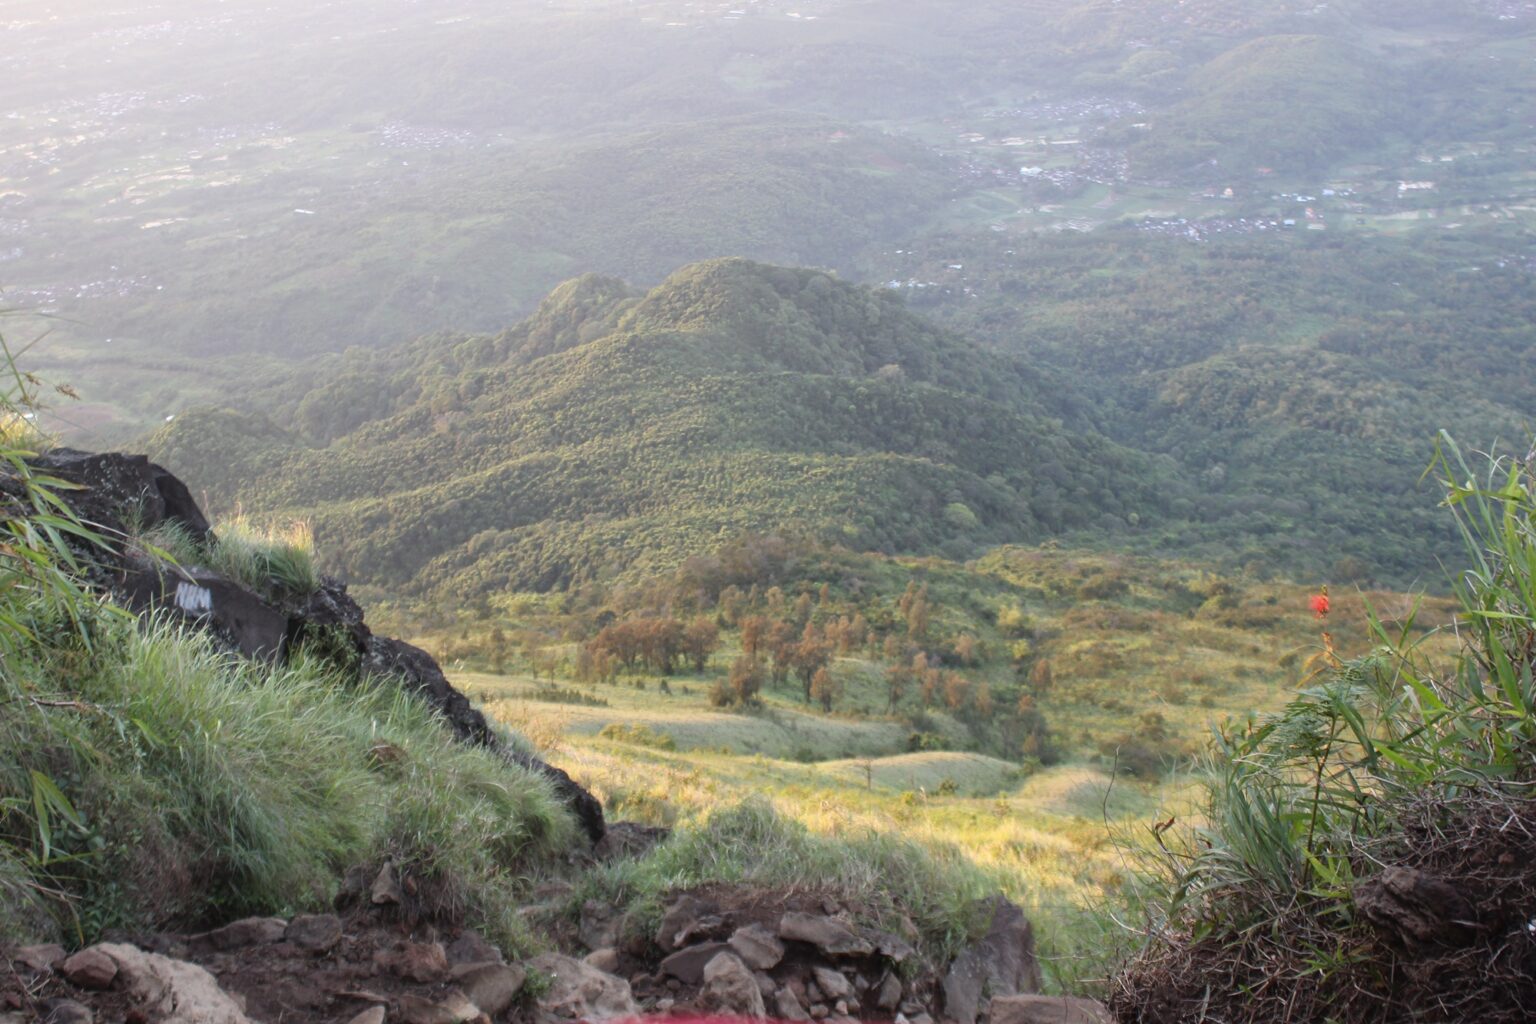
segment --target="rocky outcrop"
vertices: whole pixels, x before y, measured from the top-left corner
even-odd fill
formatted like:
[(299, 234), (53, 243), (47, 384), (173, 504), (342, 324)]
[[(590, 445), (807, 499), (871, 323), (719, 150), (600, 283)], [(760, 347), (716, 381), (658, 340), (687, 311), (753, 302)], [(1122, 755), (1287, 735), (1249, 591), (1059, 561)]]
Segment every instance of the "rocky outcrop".
[(960, 1024), (974, 1024), (988, 996), (1006, 996), (1038, 992), (1041, 984), (1040, 969), (1035, 955), (1032, 926), (1021, 909), (1000, 895), (987, 902), (983, 912), (991, 913), (989, 929), (983, 938), (960, 953), (951, 965), (943, 984), (946, 1016)]
[(484, 716), (448, 681), (431, 655), (400, 640), (375, 636), (366, 624), (363, 611), (340, 582), (328, 579), (312, 594), (261, 595), (240, 582), (194, 567), (169, 567), (135, 555), (125, 545), (131, 525), (140, 532), (173, 523), (204, 544), (214, 539), (210, 524), (184, 483), (143, 456), (58, 449), (35, 460), (35, 469), (74, 486), (60, 493), (79, 517), (104, 537), (106, 549), (87, 551), (93, 581), (113, 591), (132, 610), (180, 618), (212, 633), (228, 648), (254, 660), (283, 661), (298, 643), (307, 641), (361, 675), (393, 680), (432, 706), (461, 740), (495, 750), (500, 756), (544, 777), (572, 812), (593, 844), (603, 840), (607, 828), (600, 803), (563, 771), (504, 742)]

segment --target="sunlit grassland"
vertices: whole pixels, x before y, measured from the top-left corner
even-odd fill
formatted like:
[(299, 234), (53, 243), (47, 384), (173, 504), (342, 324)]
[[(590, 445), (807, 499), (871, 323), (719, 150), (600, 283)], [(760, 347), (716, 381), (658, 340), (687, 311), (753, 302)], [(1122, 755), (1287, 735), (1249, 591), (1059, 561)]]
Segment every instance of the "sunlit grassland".
[[(1186, 811), (1192, 791), (1181, 778), (1154, 784), (1114, 779), (1094, 765), (1069, 764), (1029, 774), (1006, 761), (963, 752), (930, 752), (805, 763), (762, 755), (733, 755), (703, 748), (675, 752), (601, 738), (589, 730), (601, 717), (678, 729), (683, 712), (672, 711), (667, 718), (632, 712), (503, 699), (488, 706), (514, 726), (545, 736), (558, 736), (554, 759), (602, 798), (611, 818), (688, 828), (696, 827), (713, 811), (756, 797), (768, 800), (781, 815), (804, 824), (814, 834), (845, 840), (874, 835), (900, 835), (937, 851), (955, 850), (1002, 891), (1028, 908), (1053, 977), (1059, 984), (1098, 971), (1103, 953), (1114, 946), (1113, 913), (1121, 908), (1129, 869), (1115, 836), (1136, 840), (1156, 817)], [(698, 714), (695, 728), (719, 728), (718, 720), (734, 716)], [(871, 740), (883, 734), (875, 723), (864, 723)], [(718, 735), (736, 737), (727, 727)]]

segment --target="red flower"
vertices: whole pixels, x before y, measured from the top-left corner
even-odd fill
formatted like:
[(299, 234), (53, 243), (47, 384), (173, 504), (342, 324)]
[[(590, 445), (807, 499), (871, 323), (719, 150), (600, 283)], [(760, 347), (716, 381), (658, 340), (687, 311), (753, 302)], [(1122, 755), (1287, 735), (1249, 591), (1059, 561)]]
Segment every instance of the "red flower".
[(1322, 619), (1326, 617), (1330, 610), (1330, 603), (1329, 598), (1326, 593), (1312, 595), (1309, 606), (1317, 619)]

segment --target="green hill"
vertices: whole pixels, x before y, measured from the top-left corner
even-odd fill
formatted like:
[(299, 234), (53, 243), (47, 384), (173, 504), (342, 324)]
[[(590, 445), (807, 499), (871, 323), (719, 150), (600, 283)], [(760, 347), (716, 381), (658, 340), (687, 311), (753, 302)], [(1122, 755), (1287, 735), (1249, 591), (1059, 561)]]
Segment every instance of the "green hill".
[(990, 355), (912, 315), (890, 294), (843, 284), (825, 273), (726, 260), (690, 265), (642, 296), (609, 279), (588, 277), (561, 287), (526, 323), (497, 335), (430, 337), (376, 356), (353, 356), (305, 394), (295, 377), (294, 420), (309, 439), (273, 436), (252, 455), (254, 429), (235, 413), (206, 413), (180, 418), (151, 439), (156, 456), (207, 481), (215, 500), (263, 514), (309, 518), (337, 568), (361, 582), (460, 595), (551, 587), (665, 569), (747, 531), (788, 529), (861, 549), (966, 553), (1003, 541), (1030, 541), (1088, 526), (1110, 535), (1156, 516), (1182, 489), (1151, 461), (1057, 418), (1063, 388), (1016, 362)]
[(1304, 171), (1326, 167), (1370, 140), (1373, 146), (1384, 141), (1398, 113), (1388, 71), (1364, 51), (1338, 39), (1298, 35), (1278, 35), (1255, 39), (1233, 48), (1191, 74), (1187, 96), (1157, 119), (1149, 138), (1132, 149), (1132, 157), (1144, 171), (1155, 173), (1181, 172), (1216, 160), (1225, 174), (1250, 171), (1261, 166), (1282, 171)]

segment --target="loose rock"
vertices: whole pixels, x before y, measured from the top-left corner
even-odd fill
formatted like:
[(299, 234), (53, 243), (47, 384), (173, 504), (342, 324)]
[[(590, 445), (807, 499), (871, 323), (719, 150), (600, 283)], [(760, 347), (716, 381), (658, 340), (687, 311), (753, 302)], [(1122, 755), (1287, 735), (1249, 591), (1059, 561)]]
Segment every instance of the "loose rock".
[(672, 954), (661, 961), (659, 968), (661, 974), (675, 978), (686, 984), (696, 984), (701, 981), (705, 966), (719, 954), (731, 950), (727, 944), (719, 942), (711, 942), (688, 947)]
[(875, 952), (875, 946), (867, 939), (857, 934), (844, 922), (835, 918), (792, 912), (782, 916), (778, 930), (779, 938), (809, 943), (830, 956), (866, 956)]
[(423, 983), (438, 981), (448, 973), (449, 968), (446, 953), (439, 943), (417, 943), (402, 941), (391, 950), (376, 953), (373, 960), (380, 968), (402, 979)]
[(777, 1015), (781, 1020), (793, 1022), (802, 1022), (811, 1019), (793, 992), (787, 987), (779, 990), (774, 999), (775, 1008)]
[[(821, 966), (813, 966), (812, 971), (817, 985), (829, 1000), (839, 1000), (853, 996), (853, 987), (849, 980), (840, 972)], [(840, 1012), (846, 1013), (846, 1009)]]
[(117, 962), (98, 947), (92, 947), (76, 953), (65, 960), (59, 970), (70, 983), (85, 989), (102, 990), (111, 986), (117, 975), (119, 968)]
[(284, 939), (302, 950), (318, 955), (326, 953), (336, 946), (343, 934), (342, 922), (334, 914), (299, 915), (289, 923), (284, 934)]
[(765, 1019), (767, 1015), (762, 994), (757, 981), (742, 960), (731, 952), (721, 952), (708, 962), (703, 970), (703, 986), (698, 1000), (702, 1008), (727, 1014), (755, 1019)]
[(385, 1024), (386, 1012), (382, 1006), (376, 1006), (362, 1011), (350, 1019), (346, 1024)]
[(287, 929), (287, 922), (280, 918), (270, 917), (254, 917), (236, 921), (217, 929), (190, 937), (187, 942), (195, 949), (223, 952), (282, 941)]
[(142, 951), (128, 944), (103, 944), (92, 948), (109, 956), (118, 967), (117, 985), (126, 991), (138, 1008), (158, 1024), (252, 1024), (234, 999), (223, 991), (211, 974), (198, 965)]
[(736, 930), (727, 942), (745, 964), (756, 970), (771, 970), (782, 961), (785, 951), (784, 943), (764, 926), (755, 923)]
[(447, 947), (446, 951), (450, 964), (456, 965), (465, 964), (479, 964), (489, 962), (501, 962), (505, 959), (501, 951), (474, 931), (465, 931)]
[(397, 905), (403, 900), (403, 893), (392, 861), (386, 861), (376, 876), (372, 885), (370, 897), (373, 904), (377, 906)]
[(550, 979), (550, 989), (539, 999), (539, 1008), (560, 1018), (594, 1021), (633, 1016), (639, 1013), (628, 983), (622, 979), (597, 970), (573, 958), (551, 953), (539, 955), (527, 965)]
[(456, 977), (467, 999), (489, 1016), (494, 1018), (509, 1008), (523, 988), (526, 981), (526, 971), (521, 967), (490, 963), (477, 966)]
[(586, 900), (582, 907), (579, 930), (579, 939), (590, 950), (594, 950), (616, 947), (622, 928), (622, 917), (612, 905), (595, 900)]
[(612, 948), (597, 949), (584, 958), (584, 962), (597, 969), (606, 973), (616, 974), (620, 966), (620, 956), (617, 950)]
[(51, 970), (68, 957), (63, 945), (56, 944), (44, 944), (24, 947), (16, 951), (12, 963), (37, 973), (44, 973)]

